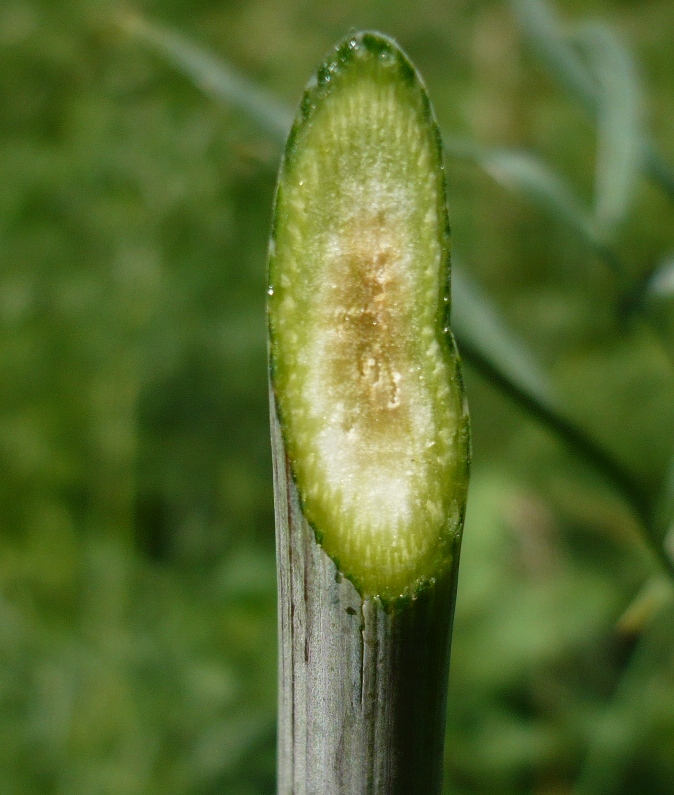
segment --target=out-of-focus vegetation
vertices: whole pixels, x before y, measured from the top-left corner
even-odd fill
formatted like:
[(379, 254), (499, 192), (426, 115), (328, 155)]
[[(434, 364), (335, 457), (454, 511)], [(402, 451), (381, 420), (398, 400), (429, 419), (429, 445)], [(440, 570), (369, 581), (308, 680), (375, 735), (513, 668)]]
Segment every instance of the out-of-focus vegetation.
[[(453, 649), (446, 775), (446, 793), (617, 795), (671, 793), (674, 776), (674, 612), (666, 535), (672, 522), (674, 426), (674, 205), (665, 160), (674, 161), (674, 64), (671, 53), (674, 7), (669, 0), (560, 0), (561, 28), (533, 2), (350, 2), (322, 5), (300, 0), (199, 0), (128, 5), (90, 0), (3, 0), (0, 13), (0, 790), (9, 795), (261, 794), (274, 792), (276, 621), (264, 317), (266, 237), (280, 146), (273, 124), (298, 102), (303, 83), (329, 47), (352, 27), (376, 27), (398, 38), (426, 78), (448, 145), (450, 212), (460, 279), (455, 297), (457, 329), (466, 341), (466, 380), (474, 427), (474, 464)], [(235, 83), (241, 102), (213, 101), (180, 72), (176, 50), (134, 33), (138, 15), (216, 55), (263, 93)]]

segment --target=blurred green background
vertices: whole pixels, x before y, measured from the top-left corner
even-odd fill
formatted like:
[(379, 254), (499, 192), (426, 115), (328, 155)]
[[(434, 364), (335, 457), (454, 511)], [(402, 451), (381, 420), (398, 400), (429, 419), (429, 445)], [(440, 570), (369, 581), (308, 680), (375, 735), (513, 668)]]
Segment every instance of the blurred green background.
[[(674, 4), (669, 0), (561, 0), (557, 9), (583, 60), (594, 67), (590, 19), (628, 44), (637, 65), (635, 85), (601, 127), (546, 66), (508, 3), (485, 0), (312, 3), (305, 0), (147, 0), (132, 5), (91, 0), (2, 0), (0, 11), (0, 790), (3, 795), (260, 795), (275, 791), (276, 600), (264, 326), (265, 253), (279, 144), (240, 109), (206, 96), (163, 55), (124, 27), (132, 12), (188, 38), (226, 61), (292, 110), (307, 79), (331, 45), (353, 28), (376, 27), (398, 38), (426, 79), (443, 132), (454, 140), (533, 153), (563, 176), (588, 214), (608, 212), (620, 189), (594, 163), (614, 157), (621, 108), (632, 101), (663, 155), (674, 161)], [(467, 357), (466, 382), (474, 429), (474, 459), (452, 659), (446, 771), (447, 794), (646, 795), (674, 792), (674, 619), (670, 580), (644, 542), (642, 518), (603, 474), (511, 399)], [(456, 257), (480, 298), (463, 323), (526, 378), (543, 378), (555, 405), (616, 458), (644, 494), (652, 516), (651, 535), (664, 534), (672, 519), (665, 485), (674, 442), (674, 202), (641, 173), (628, 180), (618, 220), (589, 241), (502, 165), (453, 155), (448, 156), (449, 201)]]

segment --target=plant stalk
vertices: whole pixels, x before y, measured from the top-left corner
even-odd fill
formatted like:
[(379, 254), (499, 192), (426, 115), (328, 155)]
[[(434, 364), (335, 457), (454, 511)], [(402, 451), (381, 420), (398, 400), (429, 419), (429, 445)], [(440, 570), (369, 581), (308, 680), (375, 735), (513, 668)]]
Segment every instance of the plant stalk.
[(279, 654), (278, 795), (437, 795), (441, 788), (449, 649), (457, 583), (459, 543), (457, 538), (453, 566), (414, 597), (387, 605), (378, 598), (362, 598), (352, 583), (339, 573), (334, 563), (316, 541), (315, 534), (304, 517), (288, 461), (272, 393), (271, 414), (279, 602)]

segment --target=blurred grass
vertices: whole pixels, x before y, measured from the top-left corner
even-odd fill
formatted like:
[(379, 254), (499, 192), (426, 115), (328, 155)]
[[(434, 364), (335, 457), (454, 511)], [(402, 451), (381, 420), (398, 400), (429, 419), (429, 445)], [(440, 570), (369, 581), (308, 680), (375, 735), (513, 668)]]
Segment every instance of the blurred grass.
[[(326, 8), (298, 0), (119, 4), (112, 2), (6, 0), (0, 7), (0, 669), (0, 792), (12, 795), (176, 793), (255, 795), (274, 792), (275, 594), (264, 331), (265, 252), (278, 146), (241, 110), (213, 102), (116, 25), (121, 15), (139, 13), (219, 54), (284, 107), (296, 105), (304, 82), (327, 49), (351, 27), (377, 27), (397, 37), (423, 71), (445, 135), (494, 153), (525, 153), (564, 181), (580, 206), (610, 220), (608, 241), (622, 264), (618, 274), (550, 203), (495, 182), (470, 160), (448, 158), (450, 212), (457, 255), (474, 294), (489, 298), (497, 309), (487, 324), (497, 346), (507, 327), (522, 346), (510, 363), (537, 387), (539, 367), (567, 414), (612, 452), (654, 502), (664, 489), (674, 441), (674, 307), (666, 276), (672, 254), (672, 205), (660, 188), (635, 175), (618, 182), (631, 195), (618, 206), (595, 165), (597, 143), (595, 123), (528, 45), (509, 6), (498, 2), (458, 3), (348, 2)], [(668, 793), (674, 776), (674, 693), (670, 593), (641, 542), (637, 520), (611, 486), (469, 367), (466, 376), (475, 434), (474, 476), (466, 532), (452, 665), (446, 792), (463, 793)], [(639, 3), (568, 0), (557, 9), (571, 35), (590, 17), (632, 46), (649, 140), (673, 161), (674, 75), (668, 32), (674, 27), (674, 7), (666, 0)], [(658, 526), (663, 534), (673, 519), (665, 498)], [(627, 319), (618, 312), (626, 294), (638, 296)]]

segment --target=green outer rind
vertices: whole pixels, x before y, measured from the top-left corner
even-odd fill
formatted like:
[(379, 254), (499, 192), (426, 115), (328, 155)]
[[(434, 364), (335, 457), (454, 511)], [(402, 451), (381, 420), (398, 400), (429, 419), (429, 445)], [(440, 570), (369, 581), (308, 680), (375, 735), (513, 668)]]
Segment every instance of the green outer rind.
[[(352, 581), (363, 596), (377, 596), (385, 602), (405, 600), (416, 596), (454, 565), (458, 565), (458, 545), (463, 523), (469, 469), (470, 441), (468, 414), (463, 391), (458, 353), (449, 328), (450, 304), (450, 233), (446, 205), (446, 192), (441, 137), (423, 82), (408, 58), (390, 38), (374, 32), (362, 32), (348, 37), (338, 45), (310, 81), (305, 91), (298, 114), (289, 134), (278, 179), (270, 242), (269, 265), (269, 295), (273, 295), (276, 273), (276, 241), (279, 221), (279, 201), (285, 176), (294, 160), (303, 127), (310, 123), (317, 108), (331, 92), (335, 81), (363, 51), (375, 59), (385, 59), (390, 67), (393, 63), (401, 78), (416, 94), (421, 103), (426, 131), (432, 136), (437, 158), (437, 215), (443, 255), (442, 270), (446, 275), (443, 281), (444, 293), (436, 311), (436, 339), (445, 349), (443, 354), (449, 363), (454, 381), (453, 388), (459, 393), (461, 405), (454, 442), (458, 452), (453, 484), (453, 494), (458, 508), (451, 527), (446, 527), (442, 539), (437, 543), (433, 561), (426, 561), (424, 570), (403, 584), (396, 582), (390, 588), (385, 582), (373, 587), (372, 582), (362, 581), (357, 574), (340, 565), (339, 555), (333, 550), (328, 552), (343, 575)], [(289, 446), (282, 402), (277, 396), (276, 362), (277, 342), (275, 337), (270, 299), (268, 303), (268, 318), (270, 349), (269, 368), (276, 409), (287, 450)], [(290, 468), (302, 503), (305, 516), (313, 528), (318, 542), (323, 541), (323, 531), (308, 513), (293, 461), (289, 455)]]

